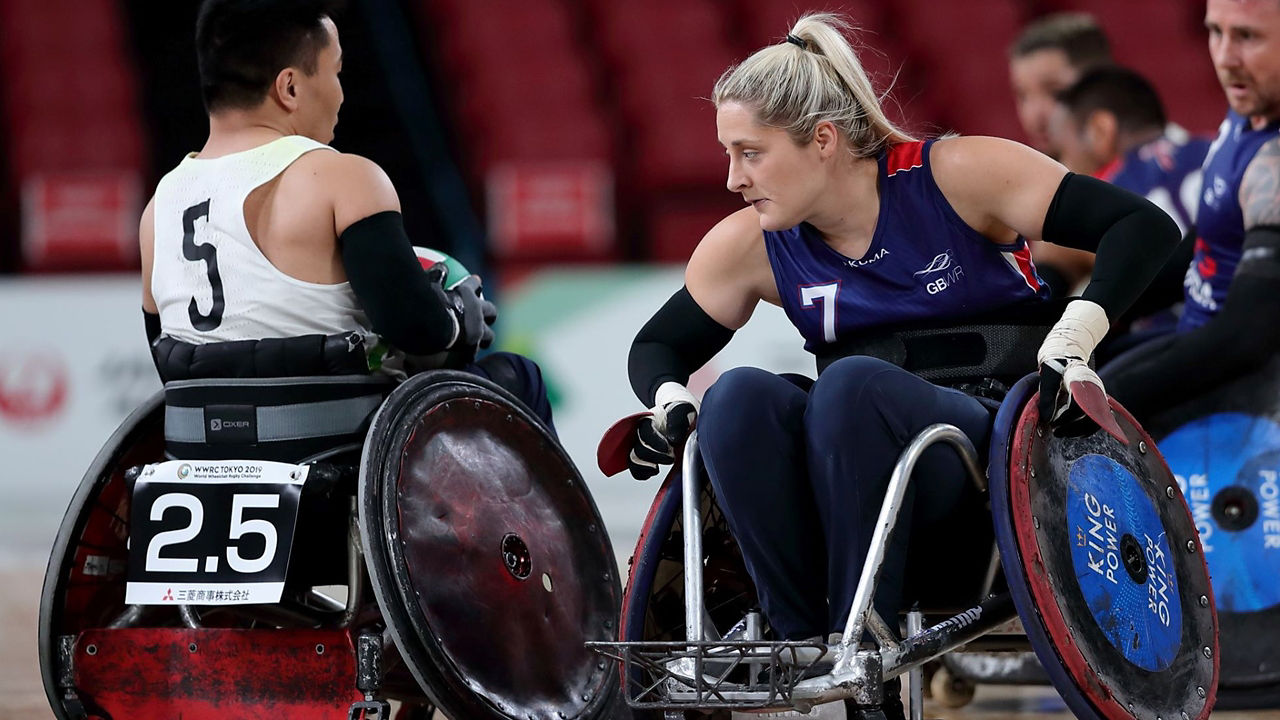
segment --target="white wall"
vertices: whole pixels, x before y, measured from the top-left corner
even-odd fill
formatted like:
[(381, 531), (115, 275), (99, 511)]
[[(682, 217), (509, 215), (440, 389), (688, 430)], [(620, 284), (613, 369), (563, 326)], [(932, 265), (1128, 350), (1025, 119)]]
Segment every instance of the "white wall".
[(146, 347), (136, 278), (84, 276), (47, 279), (7, 279), (0, 284), (0, 435), (0, 566), (43, 564), (66, 505), (89, 463), (121, 420), (160, 386)]

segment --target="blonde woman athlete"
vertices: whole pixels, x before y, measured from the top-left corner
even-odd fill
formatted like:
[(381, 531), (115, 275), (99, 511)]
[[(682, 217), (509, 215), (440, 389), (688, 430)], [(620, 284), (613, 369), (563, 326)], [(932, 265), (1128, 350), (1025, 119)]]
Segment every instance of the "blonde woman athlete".
[[(685, 284), (640, 331), (630, 351), (629, 374), (634, 390), (655, 413), (638, 431), (631, 455), (631, 472), (640, 479), (654, 475), (697, 419), (702, 455), (712, 483), (741, 550), (776, 639), (820, 637), (843, 629), (894, 462), (905, 445), (926, 425), (954, 423), (985, 449), (993, 415), (972, 395), (930, 383), (890, 362), (859, 354), (842, 356), (861, 336), (924, 323), (948, 323), (1053, 308), (1030, 260), (1027, 241), (1043, 240), (1096, 252), (1096, 272), (1083, 297), (1068, 304), (1025, 368), (1040, 366), (1043, 414), (1060, 422), (1077, 414), (1063, 381), (1102, 384), (1085, 363), (1113, 320), (1136, 298), (1180, 238), (1173, 221), (1148, 201), (1092, 178), (1070, 174), (1056, 162), (1018, 143), (990, 137), (958, 137), (919, 142), (888, 121), (837, 16), (820, 14), (800, 18), (782, 43), (763, 48), (723, 75), (714, 87), (718, 139), (728, 155), (728, 187), (750, 205), (724, 219), (704, 237), (687, 264)], [(909, 577), (939, 578), (971, 561), (986, 563), (991, 531), (979, 498), (950, 449), (925, 452), (886, 558), (875, 604), (882, 617), (893, 619), (910, 593)], [(689, 376), (723, 347), (761, 301), (781, 306), (819, 360), (820, 376), (811, 384), (753, 368), (730, 369), (709, 389), (701, 406), (684, 386)]]

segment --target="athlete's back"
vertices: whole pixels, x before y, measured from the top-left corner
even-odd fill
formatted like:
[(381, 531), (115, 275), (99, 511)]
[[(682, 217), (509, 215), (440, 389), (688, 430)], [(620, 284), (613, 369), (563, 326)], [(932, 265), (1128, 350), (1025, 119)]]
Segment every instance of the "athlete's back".
[(461, 364), (493, 337), (486, 324), (497, 312), (480, 294), (478, 278), (444, 289), (441, 272), (424, 273), (403, 227), (398, 196), (386, 175), (373, 161), (329, 149), (343, 99), (341, 83), (342, 51), (337, 28), (328, 12), (333, 0), (203, 0), (197, 21), (196, 43), (202, 93), (209, 116), (209, 137), (200, 152), (187, 158), (162, 180), (139, 225), (143, 300), (148, 333), (162, 378), (261, 377), (362, 372), (382, 368), (387, 348), (413, 355), (434, 355), (446, 350)]
[[(306, 152), (331, 152), (327, 145), (299, 136), (287, 136), (250, 149), (210, 158), (190, 155), (160, 181), (153, 205), (154, 246), (150, 280), (163, 334), (194, 344), (318, 334), (369, 333), (369, 323), (341, 270), (325, 259), (336, 257), (331, 211), (320, 197), (298, 198), (284, 174), (306, 174), (307, 167), (291, 168)], [(294, 259), (297, 254), (313, 256), (311, 267)]]

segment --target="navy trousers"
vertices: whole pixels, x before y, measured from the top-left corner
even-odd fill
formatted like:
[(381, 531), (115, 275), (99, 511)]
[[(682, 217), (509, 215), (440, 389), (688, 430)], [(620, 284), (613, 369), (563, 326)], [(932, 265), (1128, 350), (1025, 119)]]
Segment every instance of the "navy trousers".
[(531, 412), (544, 421), (553, 436), (556, 436), (548, 392), (539, 367), (533, 360), (518, 354), (507, 352), (492, 352), (465, 366), (463, 371), (486, 378), (516, 396)]
[[(924, 428), (938, 422), (957, 425), (985, 455), (993, 414), (975, 399), (955, 390), (939, 387), (884, 361), (856, 355), (833, 363), (808, 390), (792, 379), (754, 368), (738, 368), (725, 373), (706, 393), (698, 421), (699, 443), (705, 467), (758, 591), (761, 605), (776, 635), (784, 639), (801, 639), (843, 630), (893, 467), (904, 447)], [(984, 498), (969, 479), (952, 447), (938, 444), (923, 454), (907, 492), (874, 598), (875, 607), (892, 627), (911, 587), (958, 581), (957, 573), (980, 573), (990, 558), (992, 529)]]

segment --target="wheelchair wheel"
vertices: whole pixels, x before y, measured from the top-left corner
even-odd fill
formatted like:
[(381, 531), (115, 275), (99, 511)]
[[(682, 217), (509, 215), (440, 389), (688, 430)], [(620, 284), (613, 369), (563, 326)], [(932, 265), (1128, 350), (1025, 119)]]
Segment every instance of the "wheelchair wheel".
[(1114, 400), (1111, 408), (1126, 438), (1123, 443), (1100, 429), (1048, 430), (1039, 424), (1035, 375), (1021, 381), (1007, 397), (995, 421), (990, 456), (990, 490), (997, 541), (1006, 580), (1030, 642), (1055, 687), (1076, 717), (1121, 720), (1138, 717), (1206, 718), (1213, 707), (1218, 679), (1217, 627), (1207, 569), (1190, 513), (1153, 441)]
[(43, 584), (38, 627), (39, 658), (46, 695), (58, 720), (69, 720), (72, 716), (59, 676), (64, 659), (60, 657), (59, 637), (106, 626), (126, 609), (124, 605), (130, 496), (124, 474), (129, 467), (163, 459), (163, 393), (157, 393), (140, 406), (121, 424), (90, 465), (70, 503), (56, 537)]
[[(1193, 512), (1213, 581), (1222, 644), (1220, 708), (1280, 707), (1280, 575), (1274, 569), (1280, 566), (1280, 378), (1280, 360), (1274, 360), (1260, 370), (1144, 420), (1144, 426), (1155, 438)], [(1158, 340), (1112, 361), (1119, 368), (1163, 347)]]
[[(685, 624), (681, 477), (678, 470), (672, 470), (660, 487), (643, 526), (633, 555), (631, 569), (623, 601), (620, 641), (677, 641), (685, 639)], [(704, 565), (705, 607), (718, 634), (723, 635), (750, 611), (759, 607), (756, 592), (724, 515), (717, 505), (711, 485), (704, 480), (701, 493)], [(661, 711), (637, 712), (634, 717), (657, 720), (663, 717)], [(626, 678), (631, 685), (647, 685), (646, 677)]]
[(411, 378), (394, 391), (376, 415), (366, 441), (359, 482), (360, 530), (370, 577), (390, 633), (412, 675), (439, 709), (453, 718), (597, 718), (611, 713), (617, 690), (616, 668), (585, 649), (584, 642), (613, 637), (621, 593), (615, 558), (599, 512), (571, 460), (540, 421), (501, 388), (473, 375), (437, 370)]

